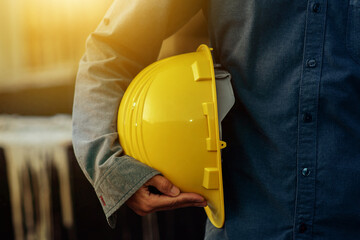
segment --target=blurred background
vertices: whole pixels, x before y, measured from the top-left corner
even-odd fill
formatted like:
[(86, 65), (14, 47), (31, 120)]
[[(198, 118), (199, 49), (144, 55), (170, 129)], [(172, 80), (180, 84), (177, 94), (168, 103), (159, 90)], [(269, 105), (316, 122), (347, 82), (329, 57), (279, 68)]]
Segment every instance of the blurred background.
[[(116, 229), (111, 229), (107, 223), (95, 193), (78, 166), (71, 145), (71, 115), (75, 80), (78, 63), (84, 52), (86, 38), (96, 28), (113, 0), (0, 0), (0, 239), (202, 239), (206, 217), (202, 209), (183, 209), (155, 214), (147, 217), (139, 217), (125, 207), (120, 209)], [(180, 53), (193, 51), (202, 43), (208, 43), (204, 16), (200, 11), (190, 22), (164, 42), (158, 58), (162, 58)]]

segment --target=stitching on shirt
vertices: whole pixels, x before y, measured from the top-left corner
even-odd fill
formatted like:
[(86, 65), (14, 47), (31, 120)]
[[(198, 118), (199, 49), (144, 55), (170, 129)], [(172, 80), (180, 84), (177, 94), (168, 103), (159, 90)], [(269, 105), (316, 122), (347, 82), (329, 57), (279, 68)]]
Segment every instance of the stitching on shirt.
[(116, 163), (118, 164), (114, 167), (113, 168), (109, 167), (106, 169), (100, 178), (98, 182), (98, 184), (94, 184), (94, 188), (97, 189), (104, 181), (109, 174), (116, 169), (122, 165), (126, 162), (130, 160), (129, 159), (125, 157), (124, 157), (123, 161), (119, 162)]

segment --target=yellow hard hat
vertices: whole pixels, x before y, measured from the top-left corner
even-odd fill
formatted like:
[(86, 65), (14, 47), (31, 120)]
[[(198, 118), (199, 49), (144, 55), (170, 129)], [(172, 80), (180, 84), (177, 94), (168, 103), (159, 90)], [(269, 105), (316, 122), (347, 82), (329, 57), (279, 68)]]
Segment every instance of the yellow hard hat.
[(208, 205), (205, 209), (208, 217), (215, 227), (221, 228), (224, 223), (224, 208), (221, 157), (220, 150), (225, 147), (226, 143), (220, 140), (219, 133), (218, 106), (213, 63), (210, 50), (206, 45), (201, 45), (196, 52), (184, 54), (161, 60), (152, 64), (139, 73), (131, 83), (125, 93), (121, 102), (118, 114), (118, 130), (120, 141), (125, 153), (159, 171), (174, 184), (184, 192), (195, 192), (205, 197)]

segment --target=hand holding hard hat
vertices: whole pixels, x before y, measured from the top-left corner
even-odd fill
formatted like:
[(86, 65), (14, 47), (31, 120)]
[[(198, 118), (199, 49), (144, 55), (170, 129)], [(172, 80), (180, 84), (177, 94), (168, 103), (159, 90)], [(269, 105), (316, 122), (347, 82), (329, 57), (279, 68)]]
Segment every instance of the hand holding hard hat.
[[(126, 202), (127, 206), (131, 208), (134, 212), (141, 216), (144, 216), (150, 213), (158, 211), (168, 210), (172, 210), (177, 208), (188, 207), (205, 207), (207, 204), (205, 198), (195, 193), (181, 193), (178, 187), (174, 186), (169, 180), (164, 177), (160, 175), (157, 175), (152, 178), (146, 183)], [(152, 193), (149, 189), (150, 186), (156, 188), (162, 194), (156, 194)]]
[[(219, 122), (232, 106), (233, 100), (232, 92), (221, 93), (222, 98), (230, 101), (217, 100), (217, 82), (215, 82), (214, 67), (210, 51), (207, 46), (201, 45), (196, 52), (180, 55), (161, 60), (152, 64), (139, 73), (130, 84), (124, 95), (119, 108), (118, 117), (118, 131), (121, 144), (126, 154), (160, 171), (163, 175), (152, 178), (147, 184), (152, 184), (165, 194), (156, 196), (158, 202), (148, 203), (148, 208), (152, 203), (152, 211), (157, 208), (158, 210), (169, 209), (172, 203), (179, 207), (194, 204), (197, 200), (199, 206), (206, 206), (205, 210), (211, 222), (218, 228), (222, 227), (224, 223), (224, 205), (220, 149), (225, 147), (226, 143), (220, 140), (220, 126)], [(135, 208), (143, 203), (146, 184), (127, 201), (130, 207)], [(181, 193), (176, 196), (161, 188), (161, 182), (180, 187)], [(225, 106), (226, 110), (217, 111), (219, 105)], [(155, 198), (147, 198), (148, 201), (155, 201)], [(171, 182), (166, 183), (167, 179)]]

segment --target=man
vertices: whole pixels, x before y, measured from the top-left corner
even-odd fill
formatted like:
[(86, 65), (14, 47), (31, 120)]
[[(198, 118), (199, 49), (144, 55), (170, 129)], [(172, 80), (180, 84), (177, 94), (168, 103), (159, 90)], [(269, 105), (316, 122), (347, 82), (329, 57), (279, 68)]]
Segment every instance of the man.
[[(203, 8), (208, 20), (208, 27), (215, 60), (230, 72), (237, 102), (223, 124), (223, 138), (229, 145), (223, 152), (223, 168), (226, 218), (224, 228), (218, 229), (207, 223), (206, 239), (359, 239), (360, 209), (356, 204), (360, 198), (360, 101), (360, 2), (356, 0), (346, 2), (321, 0), (317, 1), (259, 1), (211, 0), (207, 1), (177, 0), (119, 1), (114, 3), (97, 29), (88, 39), (86, 53), (80, 64), (77, 80), (74, 107), (74, 146), (78, 160), (88, 178), (95, 188), (109, 222), (113, 227), (116, 210), (125, 202), (136, 212), (142, 215), (154, 211), (186, 206), (206, 206), (206, 200), (194, 193), (182, 193), (156, 171), (123, 154), (117, 139), (116, 124), (116, 111), (122, 94), (133, 77), (143, 68), (156, 60), (162, 41), (178, 29), (198, 11)], [(148, 195), (147, 185), (156, 186), (164, 195)]]

